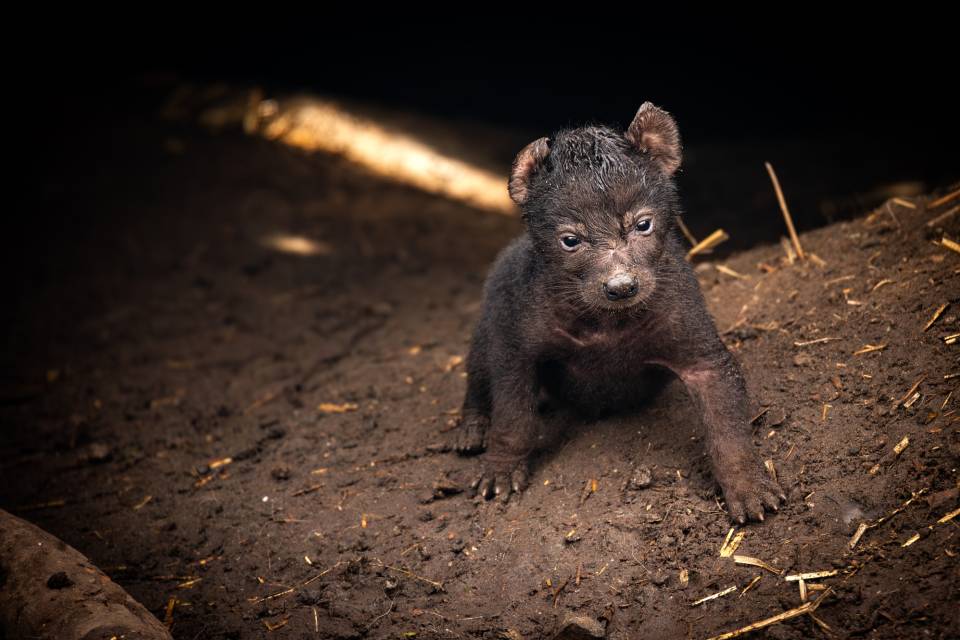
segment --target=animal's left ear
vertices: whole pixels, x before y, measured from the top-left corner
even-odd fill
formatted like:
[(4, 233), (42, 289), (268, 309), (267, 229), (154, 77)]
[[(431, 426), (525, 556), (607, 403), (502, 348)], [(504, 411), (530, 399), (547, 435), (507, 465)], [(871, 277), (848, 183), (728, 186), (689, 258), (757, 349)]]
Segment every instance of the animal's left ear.
[(529, 186), (533, 176), (541, 170), (546, 159), (550, 153), (550, 142), (548, 138), (544, 137), (529, 144), (518, 154), (513, 163), (508, 187), (511, 199), (518, 205), (523, 205), (527, 200), (529, 193)]
[(681, 142), (677, 126), (670, 114), (649, 102), (645, 102), (639, 109), (628, 129), (624, 135), (641, 153), (648, 154), (651, 159), (666, 175), (674, 175), (681, 163)]

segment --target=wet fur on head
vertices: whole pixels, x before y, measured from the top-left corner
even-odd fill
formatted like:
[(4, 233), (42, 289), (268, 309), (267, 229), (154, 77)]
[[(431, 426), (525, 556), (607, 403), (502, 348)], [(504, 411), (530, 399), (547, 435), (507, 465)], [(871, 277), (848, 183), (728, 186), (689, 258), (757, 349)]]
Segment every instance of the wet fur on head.
[[(642, 308), (658, 287), (668, 282), (673, 269), (660, 259), (664, 248), (676, 234), (679, 205), (673, 177), (680, 160), (680, 139), (671, 116), (646, 102), (624, 134), (603, 126), (588, 126), (565, 130), (530, 143), (518, 155), (511, 175), (510, 194), (520, 207), (534, 248), (544, 268), (550, 270), (557, 299), (591, 311)], [(605, 296), (604, 284), (617, 274), (637, 281), (638, 293), (630, 299), (611, 301)], [(560, 239), (566, 234), (576, 236), (581, 243), (574, 250), (564, 250)], [(638, 232), (637, 223), (645, 217), (653, 225), (649, 235)]]

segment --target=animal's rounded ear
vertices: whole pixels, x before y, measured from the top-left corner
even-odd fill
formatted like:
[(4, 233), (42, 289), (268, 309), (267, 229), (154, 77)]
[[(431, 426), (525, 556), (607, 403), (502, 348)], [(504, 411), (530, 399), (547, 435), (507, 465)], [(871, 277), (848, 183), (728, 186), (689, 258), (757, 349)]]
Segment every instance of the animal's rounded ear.
[(647, 154), (666, 175), (674, 175), (681, 163), (681, 142), (677, 126), (670, 114), (649, 102), (645, 102), (639, 109), (625, 134), (626, 139), (630, 142), (642, 153)]
[(543, 137), (529, 144), (518, 154), (513, 163), (509, 183), (509, 193), (511, 198), (517, 205), (521, 205), (527, 200), (530, 181), (534, 175), (542, 166), (550, 151), (549, 138)]

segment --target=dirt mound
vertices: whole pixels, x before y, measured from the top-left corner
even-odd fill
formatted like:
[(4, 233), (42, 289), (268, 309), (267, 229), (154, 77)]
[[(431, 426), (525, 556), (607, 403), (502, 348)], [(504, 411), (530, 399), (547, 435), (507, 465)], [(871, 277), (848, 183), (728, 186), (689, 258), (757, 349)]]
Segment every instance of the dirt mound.
[[(865, 217), (800, 236), (817, 260), (787, 264), (781, 246), (765, 246), (697, 270), (725, 340), (741, 360), (757, 406), (755, 441), (790, 496), (780, 514), (736, 531), (736, 555), (761, 559), (770, 570), (719, 556), (730, 529), (700, 443), (700, 428), (683, 390), (674, 383), (643, 412), (580, 427), (534, 463), (531, 488), (507, 506), (471, 499), (459, 491), (478, 463), (443, 450), (464, 390), (462, 365), (486, 267), (519, 224), (376, 179), (331, 158), (303, 156), (259, 140), (153, 130), (136, 134), (137, 156), (116, 154), (97, 172), (78, 169), (45, 205), (79, 212), (43, 267), (27, 275), (10, 329), (2, 407), (0, 506), (34, 521), (82, 551), (183, 638), (294, 637), (552, 637), (569, 615), (583, 617), (581, 631), (605, 627), (607, 637), (710, 637), (800, 606), (800, 588), (787, 575), (820, 571), (837, 573), (803, 582), (811, 600), (826, 594), (815, 612), (769, 628), (770, 638), (805, 638), (825, 632), (876, 638), (949, 637), (958, 624), (958, 518), (936, 523), (957, 508), (959, 344), (944, 339), (960, 332), (960, 255), (938, 243), (944, 230), (925, 225), (957, 202), (930, 209), (927, 200), (894, 202)], [(312, 257), (276, 251), (277, 234), (312, 239)], [(947, 215), (940, 224), (951, 238), (960, 237), (960, 217)], [(737, 590), (698, 605), (695, 601), (730, 588)]]

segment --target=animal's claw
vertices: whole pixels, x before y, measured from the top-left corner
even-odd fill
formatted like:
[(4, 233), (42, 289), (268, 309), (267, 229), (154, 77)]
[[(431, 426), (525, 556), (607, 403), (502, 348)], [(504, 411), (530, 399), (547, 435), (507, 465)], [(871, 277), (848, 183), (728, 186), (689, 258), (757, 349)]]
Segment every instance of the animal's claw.
[(765, 521), (765, 509), (777, 513), (780, 503), (787, 499), (777, 483), (768, 475), (760, 462), (751, 456), (738, 457), (739, 462), (731, 464), (729, 462), (721, 467), (722, 471), (718, 471), (719, 480), (731, 518), (744, 525), (748, 520)]
[(511, 494), (519, 494), (526, 488), (528, 477), (527, 464), (525, 460), (510, 462), (492, 462), (488, 460), (483, 463), (482, 472), (470, 484), (471, 488), (475, 489), (475, 494), (489, 500), (496, 496), (500, 502), (505, 503), (509, 501)]

